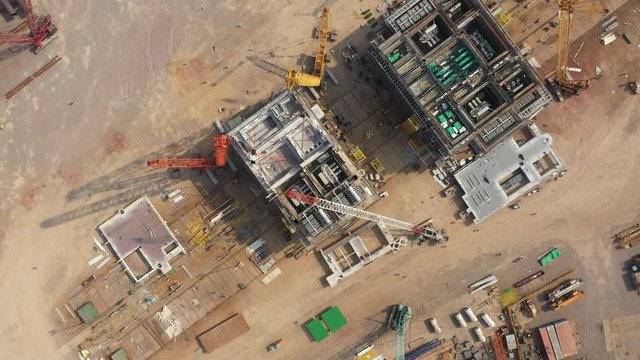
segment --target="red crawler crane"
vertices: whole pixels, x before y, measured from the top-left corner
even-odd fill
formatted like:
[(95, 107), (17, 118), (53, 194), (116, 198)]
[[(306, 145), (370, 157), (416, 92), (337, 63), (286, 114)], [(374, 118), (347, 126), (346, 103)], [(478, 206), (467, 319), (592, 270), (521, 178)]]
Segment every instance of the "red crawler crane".
[(43, 40), (54, 34), (57, 30), (49, 15), (45, 16), (36, 16), (33, 12), (31, 0), (22, 0), (23, 7), (27, 17), (27, 22), (30, 32), (29, 34), (0, 33), (0, 43), (5, 42), (13, 44), (34, 44), (36, 51), (43, 47)]
[(208, 159), (204, 158), (198, 159), (191, 158), (185, 159), (176, 159), (166, 158), (151, 160), (147, 161), (147, 166), (158, 169), (168, 169), (191, 168), (212, 168), (216, 167), (221, 168), (226, 166), (227, 158), (228, 146), (231, 142), (231, 138), (226, 135), (218, 135), (214, 137), (215, 159)]

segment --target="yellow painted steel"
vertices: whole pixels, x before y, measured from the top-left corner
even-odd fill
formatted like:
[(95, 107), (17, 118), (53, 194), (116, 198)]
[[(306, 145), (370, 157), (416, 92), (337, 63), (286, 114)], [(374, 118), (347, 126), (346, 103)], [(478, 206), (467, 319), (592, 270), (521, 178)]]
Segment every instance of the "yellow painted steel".
[(316, 76), (300, 72), (294, 70), (290, 70), (287, 74), (286, 79), (288, 91), (292, 89), (296, 86), (315, 87), (321, 85), (321, 77)]
[(326, 54), (328, 46), (328, 40), (331, 34), (331, 28), (330, 24), (331, 16), (330, 12), (328, 8), (325, 7), (320, 18), (320, 24), (318, 30), (318, 36), (316, 48), (316, 53), (314, 63), (314, 69), (312, 74), (308, 74), (292, 70), (288, 71), (285, 79), (286, 81), (288, 90), (292, 90), (296, 86), (315, 87), (320, 85), (324, 72)]
[(499, 23), (502, 27), (504, 27), (509, 24), (512, 19), (512, 17), (507, 11), (502, 8), (501, 7), (496, 16), (496, 18)]
[(359, 147), (360, 146), (356, 146), (351, 152), (350, 154), (358, 163), (362, 163), (366, 158), (365, 154), (364, 153)]
[(601, 0), (598, 5), (591, 3), (584, 3), (577, 0), (558, 0), (559, 15), (558, 38), (558, 55), (556, 77), (558, 84), (563, 90), (576, 93), (588, 87), (590, 79), (582, 80), (574, 80), (570, 79), (567, 72), (569, 52), (571, 22), (573, 13), (578, 12), (600, 13), (607, 14), (609, 11)]
[(419, 129), (423, 126), (422, 125), (418, 118), (414, 115), (412, 115), (412, 116), (406, 119), (402, 124), (403, 131), (408, 135), (410, 135), (414, 133)]
[(386, 170), (382, 164), (379, 160), (379, 159), (376, 158), (370, 162), (370, 165), (374, 171), (378, 174), (383, 174), (385, 171)]
[(417, 136), (415, 136), (409, 139), (409, 144), (411, 148), (415, 151), (417, 151), (423, 147), (425, 145), (423, 141)]

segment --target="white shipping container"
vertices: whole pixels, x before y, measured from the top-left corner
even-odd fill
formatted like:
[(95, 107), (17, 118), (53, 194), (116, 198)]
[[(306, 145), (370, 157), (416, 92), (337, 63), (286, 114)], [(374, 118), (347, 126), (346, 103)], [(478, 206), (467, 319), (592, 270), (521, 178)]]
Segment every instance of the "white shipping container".
[(603, 38), (601, 40), (602, 45), (606, 45), (605, 46), (611, 43), (616, 40), (616, 38), (615, 34), (611, 33), (612, 34), (609, 34)]
[(495, 322), (490, 318), (488, 314), (484, 313), (480, 315), (480, 318), (484, 321), (487, 326), (487, 327), (492, 328), (496, 326)]
[(464, 313), (471, 322), (477, 322), (478, 320), (476, 316), (472, 310), (468, 307), (467, 307), (463, 309), (463, 311)]

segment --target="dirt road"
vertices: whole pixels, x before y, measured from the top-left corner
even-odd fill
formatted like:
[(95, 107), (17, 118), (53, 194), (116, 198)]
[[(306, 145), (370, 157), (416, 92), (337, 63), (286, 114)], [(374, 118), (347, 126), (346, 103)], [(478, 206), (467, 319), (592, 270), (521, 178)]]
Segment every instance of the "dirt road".
[[(0, 305), (5, 311), (0, 330), (0, 349), (21, 359), (55, 359), (67, 357), (75, 342), (58, 349), (49, 336), (51, 308), (91, 271), (86, 262), (93, 256), (91, 234), (94, 228), (121, 205), (146, 192), (159, 192), (162, 184), (150, 177), (143, 163), (152, 156), (181, 153), (209, 134), (212, 121), (225, 119), (283, 86), (281, 78), (254, 65), (247, 57), (255, 54), (281, 67), (293, 66), (301, 53), (313, 53), (311, 32), (322, 5), (345, 9), (334, 16), (342, 35), (359, 28), (352, 2), (327, 0), (310, 7), (306, 1), (192, 1), (186, 2), (158, 1), (147, 7), (135, 2), (89, 2), (71, 0), (36, 3), (37, 11), (51, 14), (60, 28), (60, 36), (38, 56), (24, 53), (0, 64), (0, 89), (7, 91), (52, 56), (62, 54), (64, 61), (10, 100), (0, 103), (0, 122), (6, 125), (0, 132), (0, 191), (3, 195), (0, 214)], [(279, 337), (291, 339), (277, 358), (329, 358), (354, 345), (377, 325), (385, 306), (401, 301), (413, 305), (422, 314), (440, 309), (477, 271), (499, 266), (492, 255), (496, 251), (510, 254), (534, 252), (551, 244), (571, 247), (600, 284), (583, 304), (597, 315), (586, 326), (597, 327), (597, 320), (624, 314), (627, 309), (596, 305), (620, 288), (610, 277), (619, 262), (608, 240), (612, 232), (637, 219), (639, 154), (638, 102), (619, 87), (624, 64), (596, 50), (592, 51), (608, 75), (581, 97), (554, 106), (539, 116), (539, 124), (555, 136), (557, 148), (569, 168), (568, 175), (524, 202), (521, 212), (503, 211), (477, 228), (449, 223), (457, 209), (449, 200), (438, 198), (436, 184), (425, 174), (398, 175), (388, 182), (389, 197), (372, 210), (417, 221), (432, 215), (446, 227), (454, 239), (443, 249), (422, 248), (381, 259), (336, 289), (324, 289), (319, 281), (323, 273), (314, 256), (281, 264), (284, 274), (269, 286), (253, 286), (221, 307), (219, 313), (243, 311), (252, 327), (251, 332), (215, 353), (216, 358), (254, 358), (264, 355), (264, 346)], [(350, 320), (349, 328), (321, 344), (311, 344), (300, 325), (329, 305), (339, 305)], [(202, 358), (192, 343), (177, 342), (171, 351), (160, 352), (156, 358)], [(638, 64), (638, 48), (625, 53), (627, 63)], [(131, 179), (139, 179), (124, 189), (117, 185)], [(374, 1), (362, 1), (356, 7), (373, 7)], [(600, 355), (595, 339), (590, 353)], [(408, 277), (398, 281), (392, 273), (402, 273)], [(594, 99), (608, 98), (606, 104), (595, 103)], [(612, 46), (625, 46), (620, 40)]]

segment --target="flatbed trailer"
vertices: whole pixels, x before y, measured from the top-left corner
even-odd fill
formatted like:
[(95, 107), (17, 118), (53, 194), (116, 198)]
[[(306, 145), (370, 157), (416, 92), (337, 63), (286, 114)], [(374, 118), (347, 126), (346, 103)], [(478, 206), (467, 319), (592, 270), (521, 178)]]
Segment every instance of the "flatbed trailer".
[(636, 223), (636, 224), (616, 234), (615, 235), (616, 240), (619, 248), (626, 248), (632, 246), (636, 242), (640, 241), (640, 223)]
[(585, 294), (584, 291), (579, 290), (575, 290), (570, 293), (553, 302), (550, 304), (550, 308), (555, 311), (556, 310), (569, 305), (579, 300), (584, 297)]

